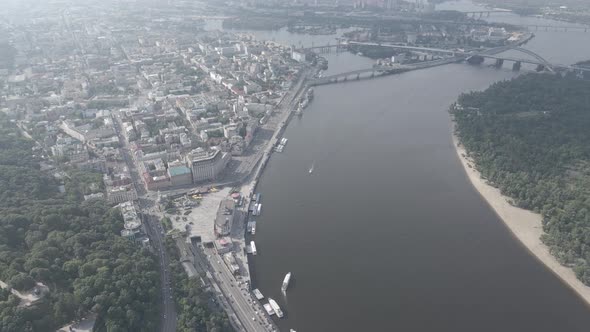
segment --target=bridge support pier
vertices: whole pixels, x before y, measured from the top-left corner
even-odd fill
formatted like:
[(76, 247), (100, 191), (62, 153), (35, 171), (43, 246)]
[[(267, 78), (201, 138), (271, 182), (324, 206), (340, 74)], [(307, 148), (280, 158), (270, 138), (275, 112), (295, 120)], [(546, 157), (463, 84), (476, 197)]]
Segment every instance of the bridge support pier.
[(467, 58), (467, 62), (470, 64), (475, 65), (479, 65), (483, 63), (484, 61), (484, 57), (478, 55), (474, 55)]
[(517, 63), (516, 61), (513, 65), (513, 66), (512, 70), (515, 71), (519, 71), (521, 68), (521, 63), (519, 60)]
[(505, 59), (496, 59), (495, 66), (497, 68), (501, 68), (503, 66), (504, 60)]
[(537, 66), (536, 69), (537, 72), (540, 72), (545, 70), (545, 66), (540, 64), (540, 65)]
[(356, 80), (360, 80), (360, 74), (361, 73), (357, 74), (356, 79)]

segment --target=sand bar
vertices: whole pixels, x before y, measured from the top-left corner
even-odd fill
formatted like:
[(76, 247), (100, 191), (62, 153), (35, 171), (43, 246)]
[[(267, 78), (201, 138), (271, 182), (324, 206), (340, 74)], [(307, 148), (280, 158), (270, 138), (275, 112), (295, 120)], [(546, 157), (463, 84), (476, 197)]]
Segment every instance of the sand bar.
[(566, 284), (570, 287), (590, 306), (590, 288), (577, 279), (572, 269), (562, 265), (550, 254), (548, 246), (542, 243), (540, 238), (543, 233), (542, 226), (542, 219), (541, 215), (524, 209), (513, 206), (508, 202), (509, 198), (501, 194), (500, 190), (486, 183), (486, 180), (482, 179), (479, 172), (473, 168), (474, 163), (466, 157), (466, 152), (463, 146), (459, 144), (457, 137), (453, 134), (453, 145), (464, 169), (472, 185), (492, 208), (512, 233), (529, 251)]

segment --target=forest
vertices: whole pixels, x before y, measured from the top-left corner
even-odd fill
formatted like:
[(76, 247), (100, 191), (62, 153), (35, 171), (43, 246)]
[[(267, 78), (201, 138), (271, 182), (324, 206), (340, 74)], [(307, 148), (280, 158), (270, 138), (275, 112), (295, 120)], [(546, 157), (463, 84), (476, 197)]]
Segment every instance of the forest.
[(526, 74), (512, 80), (496, 83), (483, 92), (472, 92), (461, 95), (457, 103), (450, 110), (454, 118), (457, 136), (473, 159), (482, 177), (512, 199), (512, 204), (542, 214), (545, 234), (541, 238), (549, 247), (551, 252), (562, 264), (573, 268), (578, 278), (588, 286), (590, 283), (590, 81), (548, 74)]
[(0, 290), (0, 332), (15, 332), (52, 331), (70, 322), (92, 315), (96, 316), (95, 331), (155, 331), (159, 323), (159, 277), (156, 258), (151, 252), (137, 244), (121, 238), (119, 234), (123, 226), (122, 217), (117, 209), (112, 208), (102, 199), (84, 201), (81, 188), (85, 187), (85, 181), (93, 181), (97, 176), (78, 172), (65, 178), (66, 193), (58, 190), (59, 181), (52, 175), (41, 172), (32, 152), (33, 142), (22, 137), (14, 124), (0, 113), (0, 279), (14, 289), (21, 291), (29, 290), (38, 283), (44, 284), (49, 289), (40, 299), (27, 306), (21, 303), (21, 299), (6, 290)]

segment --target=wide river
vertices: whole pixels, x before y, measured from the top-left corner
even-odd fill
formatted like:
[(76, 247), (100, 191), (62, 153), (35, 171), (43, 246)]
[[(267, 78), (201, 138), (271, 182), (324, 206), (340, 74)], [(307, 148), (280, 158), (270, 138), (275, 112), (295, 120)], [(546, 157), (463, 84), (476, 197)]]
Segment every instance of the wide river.
[[(487, 88), (491, 83), (516, 76), (507, 68), (500, 70), (456, 64), (377, 79), (316, 88), (315, 98), (302, 117), (292, 120), (285, 134), (289, 142), (284, 152), (273, 155), (259, 184), (264, 207), (255, 238), (259, 254), (251, 262), (256, 286), (267, 296), (274, 297), (285, 310), (287, 317), (277, 322), (282, 330), (315, 331), (441, 331), (457, 332), (590, 331), (590, 311), (577, 296), (521, 246), (474, 189), (466, 177), (451, 143), (451, 123), (447, 110), (461, 92)], [(538, 32), (537, 37), (525, 46), (551, 61), (569, 63), (590, 58), (590, 32)], [(351, 54), (329, 55), (330, 73), (370, 66), (373, 61)], [(255, 35), (292, 44), (320, 42), (328, 38), (294, 35), (282, 31)], [(280, 287), (284, 276), (290, 270), (294, 276), (287, 297), (281, 295)], [(468, 1), (442, 5), (460, 9), (481, 9)], [(533, 20), (503, 14), (499, 19), (513, 23)], [(314, 172), (308, 172), (313, 163)]]

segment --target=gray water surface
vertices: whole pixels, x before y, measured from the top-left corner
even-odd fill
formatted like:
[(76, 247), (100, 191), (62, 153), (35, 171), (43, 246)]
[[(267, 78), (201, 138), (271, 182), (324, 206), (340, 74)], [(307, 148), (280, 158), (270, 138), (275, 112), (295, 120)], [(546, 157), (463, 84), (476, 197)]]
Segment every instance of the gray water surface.
[[(466, 177), (451, 143), (451, 124), (447, 109), (461, 92), (486, 89), (491, 83), (516, 76), (509, 70), (456, 64), (382, 78), (316, 88), (315, 98), (301, 119), (295, 117), (284, 135), (290, 140), (284, 152), (273, 155), (259, 184), (264, 207), (258, 223), (255, 239), (259, 254), (251, 260), (256, 286), (267, 296), (277, 299), (288, 316), (278, 322), (282, 330), (317, 331), (588, 331), (590, 324), (589, 310), (576, 295), (522, 247), (473, 188)], [(541, 33), (527, 46), (554, 61), (570, 63), (590, 56), (590, 34), (563, 34), (558, 38)], [(351, 54), (330, 56), (330, 73), (365, 67), (371, 61)], [(284, 275), (293, 272), (292, 284), (285, 298), (281, 295), (280, 288)], [(562, 51), (577, 48), (577, 54)], [(314, 173), (307, 172), (313, 163)]]

